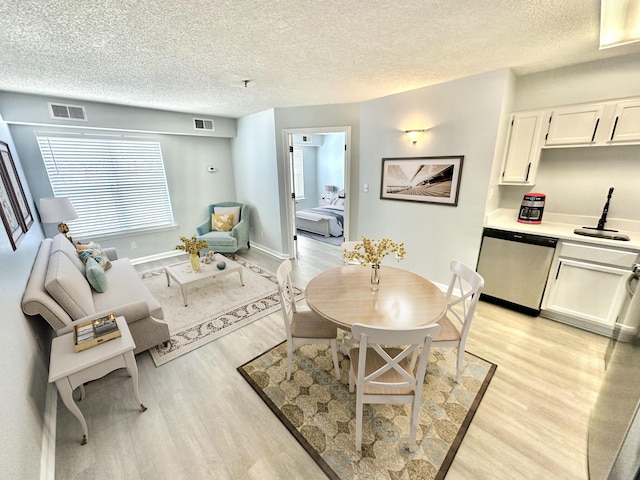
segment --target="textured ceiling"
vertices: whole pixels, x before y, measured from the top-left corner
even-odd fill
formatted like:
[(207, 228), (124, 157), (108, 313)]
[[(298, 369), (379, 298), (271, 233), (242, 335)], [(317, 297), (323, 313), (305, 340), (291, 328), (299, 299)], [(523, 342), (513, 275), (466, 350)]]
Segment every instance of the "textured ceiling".
[[(230, 117), (237, 117), (275, 107), (358, 102), (500, 68), (511, 68), (519, 75), (639, 51), (639, 44), (598, 52), (600, 0), (378, 0), (358, 1), (330, 0), (311, 2), (295, 0), (214, 1), (194, 0), (1, 0), (0, 5), (0, 90), (23, 92)], [(251, 80), (245, 89), (243, 79)]]

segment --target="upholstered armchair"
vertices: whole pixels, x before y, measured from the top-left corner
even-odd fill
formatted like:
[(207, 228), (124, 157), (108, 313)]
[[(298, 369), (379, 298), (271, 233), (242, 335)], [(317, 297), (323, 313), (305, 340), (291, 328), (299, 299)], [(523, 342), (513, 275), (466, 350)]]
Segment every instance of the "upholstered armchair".
[[(198, 240), (205, 240), (209, 246), (209, 250), (219, 253), (232, 253), (232, 257), (235, 259), (235, 251), (245, 246), (250, 249), (249, 234), (250, 230), (249, 219), (249, 209), (248, 205), (237, 202), (222, 202), (209, 205), (208, 209), (209, 215), (207, 220), (198, 226), (196, 228)], [(220, 231), (212, 228), (212, 218), (213, 214), (228, 214), (233, 213), (233, 225), (231, 229), (227, 231)], [(221, 228), (216, 224), (216, 228)]]

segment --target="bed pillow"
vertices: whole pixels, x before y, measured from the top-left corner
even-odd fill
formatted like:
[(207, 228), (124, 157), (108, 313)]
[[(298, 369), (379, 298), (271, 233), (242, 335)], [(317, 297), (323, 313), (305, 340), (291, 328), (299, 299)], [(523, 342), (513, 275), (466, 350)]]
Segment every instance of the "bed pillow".
[(233, 214), (233, 224), (234, 228), (239, 222), (240, 220), (240, 206), (224, 207), (220, 207), (216, 206), (213, 213), (218, 214)]
[(212, 231), (218, 231), (227, 232), (232, 230), (233, 226), (233, 214), (217, 214), (213, 213), (211, 222), (212, 226)]
[(105, 270), (103, 269), (95, 258), (89, 257), (85, 264), (85, 275), (89, 283), (93, 289), (99, 293), (105, 293), (107, 286), (107, 279)]
[(344, 198), (336, 197), (331, 201), (331, 205), (340, 206), (344, 206)]
[(111, 263), (106, 254), (101, 250), (100, 245), (93, 242), (89, 242), (88, 244), (77, 244), (76, 247), (78, 255), (85, 265), (86, 267), (86, 263), (89, 258), (94, 258), (102, 268), (106, 270), (111, 267)]

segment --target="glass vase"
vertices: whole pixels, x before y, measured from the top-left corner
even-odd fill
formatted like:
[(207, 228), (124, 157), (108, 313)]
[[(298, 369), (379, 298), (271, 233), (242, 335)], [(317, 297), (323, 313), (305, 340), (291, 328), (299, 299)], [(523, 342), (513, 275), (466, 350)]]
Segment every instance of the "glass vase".
[(372, 264), (371, 277), (371, 291), (376, 293), (379, 289), (380, 277), (380, 265), (378, 264)]
[(199, 272), (200, 270), (200, 258), (198, 254), (191, 254), (190, 256), (190, 260), (191, 266), (194, 272)]

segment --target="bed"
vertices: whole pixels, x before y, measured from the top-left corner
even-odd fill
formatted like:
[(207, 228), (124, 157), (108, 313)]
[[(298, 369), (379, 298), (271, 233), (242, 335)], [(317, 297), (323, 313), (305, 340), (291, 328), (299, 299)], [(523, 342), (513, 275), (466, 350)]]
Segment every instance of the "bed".
[(339, 237), (343, 235), (344, 227), (344, 198), (337, 198), (330, 205), (300, 210), (296, 212), (296, 228), (328, 237), (330, 236)]

